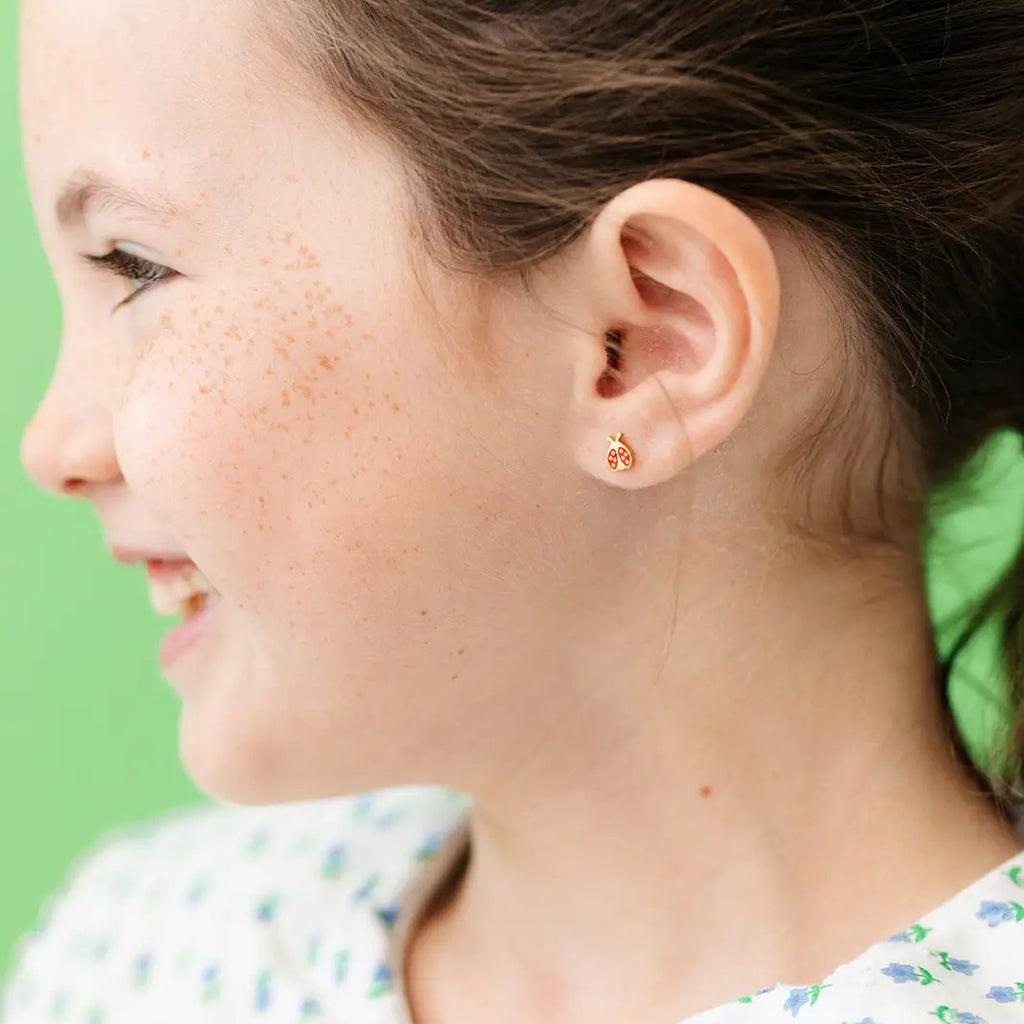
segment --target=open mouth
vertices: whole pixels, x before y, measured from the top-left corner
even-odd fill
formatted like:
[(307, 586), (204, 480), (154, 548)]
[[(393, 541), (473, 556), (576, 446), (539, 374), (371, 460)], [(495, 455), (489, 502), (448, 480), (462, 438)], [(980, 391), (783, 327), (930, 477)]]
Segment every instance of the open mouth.
[(152, 605), (157, 614), (165, 616), (178, 615), (186, 622), (200, 615), (221, 600), (221, 595), (192, 562), (151, 562), (147, 565)]

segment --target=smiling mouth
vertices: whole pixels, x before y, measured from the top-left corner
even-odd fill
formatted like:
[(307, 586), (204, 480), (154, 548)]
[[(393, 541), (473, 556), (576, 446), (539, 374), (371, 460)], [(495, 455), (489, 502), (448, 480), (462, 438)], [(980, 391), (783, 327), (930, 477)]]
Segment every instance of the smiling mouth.
[(180, 615), (185, 622), (201, 614), (221, 599), (221, 595), (200, 570), (190, 561), (171, 562), (151, 561), (147, 565), (152, 605), (157, 614), (163, 616)]

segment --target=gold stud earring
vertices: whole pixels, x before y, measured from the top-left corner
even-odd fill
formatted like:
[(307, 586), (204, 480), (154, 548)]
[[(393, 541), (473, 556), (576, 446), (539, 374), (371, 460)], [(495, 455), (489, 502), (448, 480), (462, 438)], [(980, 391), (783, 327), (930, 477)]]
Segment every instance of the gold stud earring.
[(607, 459), (608, 467), (614, 472), (622, 472), (630, 470), (634, 463), (634, 455), (630, 448), (622, 440), (622, 432), (613, 437), (609, 434), (607, 439), (610, 443)]

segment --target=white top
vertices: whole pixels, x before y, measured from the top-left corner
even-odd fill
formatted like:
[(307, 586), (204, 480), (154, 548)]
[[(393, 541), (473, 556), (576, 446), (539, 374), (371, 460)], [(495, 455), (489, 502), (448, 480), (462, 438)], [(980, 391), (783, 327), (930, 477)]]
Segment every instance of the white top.
[[(400, 984), (404, 937), (429, 898), (466, 851), (469, 802), (463, 795), (432, 788), (403, 788), (345, 799), (256, 807), (221, 805), (179, 811), (146, 824), (113, 832), (75, 866), (63, 888), (46, 903), (40, 925), (22, 940), (0, 1004), (2, 1024), (224, 1024), (326, 1022), (333, 1024), (410, 1024)], [(779, 985), (690, 1017), (686, 1024), (861, 1024), (1024, 1024), (1024, 852), (891, 938), (879, 943), (814, 987)], [(911, 875), (913, 863), (893, 867)]]

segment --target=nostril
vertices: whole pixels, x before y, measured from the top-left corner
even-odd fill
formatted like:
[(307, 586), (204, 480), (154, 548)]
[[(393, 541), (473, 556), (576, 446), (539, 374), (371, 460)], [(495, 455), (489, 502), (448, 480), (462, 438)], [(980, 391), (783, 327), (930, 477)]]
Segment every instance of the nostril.
[(65, 480), (62, 486), (62, 491), (65, 495), (74, 496), (80, 493), (87, 485), (87, 481), (81, 478), (70, 478)]

